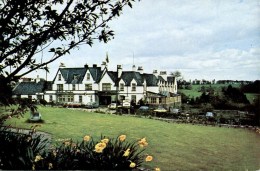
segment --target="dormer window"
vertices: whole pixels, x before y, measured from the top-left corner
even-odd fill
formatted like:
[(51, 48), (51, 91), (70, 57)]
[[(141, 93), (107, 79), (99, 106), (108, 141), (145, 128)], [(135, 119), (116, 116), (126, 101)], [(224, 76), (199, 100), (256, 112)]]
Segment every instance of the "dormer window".
[(73, 79), (76, 80), (78, 79), (78, 76), (77, 75), (73, 75)]
[(90, 80), (90, 73), (87, 73), (86, 80)]
[(58, 74), (58, 81), (61, 81), (61, 74)]
[(132, 83), (132, 91), (136, 91), (136, 83)]
[(120, 91), (124, 91), (124, 84), (122, 83), (120, 83)]

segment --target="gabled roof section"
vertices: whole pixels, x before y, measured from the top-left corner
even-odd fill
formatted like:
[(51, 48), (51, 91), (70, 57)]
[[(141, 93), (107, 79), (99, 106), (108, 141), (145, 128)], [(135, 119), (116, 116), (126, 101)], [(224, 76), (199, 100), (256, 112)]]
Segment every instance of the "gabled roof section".
[(91, 74), (94, 81), (97, 82), (99, 81), (102, 75), (101, 67), (92, 67), (94, 68), (90, 67), (92, 68), (88, 68)]
[(13, 90), (13, 94), (16, 95), (35, 95), (37, 93), (42, 93), (44, 90), (45, 85), (45, 81), (41, 81), (43, 80), (39, 81), (38, 83), (34, 82), (20, 82)]
[(62, 75), (65, 80), (66, 83), (69, 84), (77, 84), (82, 83), (82, 81), (85, 75), (87, 69), (85, 68), (61, 68), (59, 69)]
[(143, 74), (143, 79), (145, 79), (147, 84), (147, 86), (157, 86), (158, 81), (157, 77), (153, 74), (145, 74), (147, 73)]
[(111, 71), (107, 71), (107, 73), (110, 77), (114, 83), (117, 83), (117, 72)]
[(143, 84), (143, 80), (142, 76), (139, 72), (131, 71), (126, 71), (124, 72), (123, 70), (121, 77), (126, 84), (126, 86), (130, 86), (131, 82), (133, 79), (137, 82), (137, 86), (142, 86)]
[(168, 75), (167, 80), (169, 83), (174, 83), (175, 81), (175, 77), (171, 76), (169, 76)]
[(163, 80), (165, 79), (161, 76), (158, 76), (158, 80), (160, 80), (162, 82), (166, 82), (166, 80)]

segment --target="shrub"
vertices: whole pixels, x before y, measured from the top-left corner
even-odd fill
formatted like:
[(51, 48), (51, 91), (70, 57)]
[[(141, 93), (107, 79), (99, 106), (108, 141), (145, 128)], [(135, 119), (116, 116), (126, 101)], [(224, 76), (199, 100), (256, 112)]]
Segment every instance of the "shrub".
[(32, 168), (32, 161), (35, 157), (38, 154), (42, 153), (45, 148), (46, 148), (48, 141), (48, 140), (43, 137), (41, 136), (43, 135), (36, 135), (33, 130), (34, 130), (34, 127), (30, 133), (28, 134), (19, 133), (19, 131), (15, 132), (12, 129), (4, 127), (0, 127), (0, 143), (1, 141), (0, 150), (0, 170), (20, 170), (25, 169), (27, 170)]
[(136, 141), (130, 143), (125, 141), (126, 137), (125, 135), (121, 135), (115, 139), (109, 139), (103, 136), (102, 135), (100, 141), (94, 141), (90, 136), (85, 136), (82, 142), (75, 143), (71, 140), (63, 142), (60, 146), (56, 148), (44, 153), (40, 156), (37, 156), (34, 160), (33, 169), (41, 169), (45, 170), (49, 169), (62, 170), (69, 170), (73, 169), (86, 170), (102, 170), (106, 169), (111, 170), (130, 170), (135, 168), (140, 167), (143, 161), (147, 161), (147, 162), (152, 160), (152, 156), (143, 156), (142, 153), (145, 149), (144, 147), (148, 145), (146, 139), (144, 138), (136, 142)]

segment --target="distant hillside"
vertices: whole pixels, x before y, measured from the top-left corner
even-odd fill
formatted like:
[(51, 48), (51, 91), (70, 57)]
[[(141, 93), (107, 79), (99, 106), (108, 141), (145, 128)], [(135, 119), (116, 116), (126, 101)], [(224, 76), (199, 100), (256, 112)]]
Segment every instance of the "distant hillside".
[[(230, 85), (235, 88), (241, 88), (241, 84), (205, 84), (203, 85), (196, 85), (182, 86), (182, 88), (178, 88), (178, 92), (179, 94), (183, 93), (185, 95), (189, 98), (196, 98), (201, 96), (203, 92), (207, 92), (214, 91), (214, 94), (222, 95), (223, 94), (222, 90), (223, 88), (227, 88)], [(246, 95), (251, 104), (256, 97), (256, 96), (260, 94), (260, 93), (252, 93), (250, 92), (256, 92), (254, 91), (245, 91), (247, 90), (251, 90), (252, 88), (251, 89), (251, 84), (246, 84), (248, 85), (243, 86), (245, 95)], [(259, 92), (259, 89), (260, 85), (258, 85), (258, 92)], [(254, 87), (253, 90), (255, 87), (255, 83), (252, 87)], [(259, 84), (259, 83), (260, 82), (256, 83)]]

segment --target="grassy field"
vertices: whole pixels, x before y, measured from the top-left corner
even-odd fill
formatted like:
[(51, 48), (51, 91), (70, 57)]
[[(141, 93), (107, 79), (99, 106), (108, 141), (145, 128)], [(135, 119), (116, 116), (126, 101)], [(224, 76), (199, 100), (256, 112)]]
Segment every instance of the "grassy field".
[[(84, 135), (90, 135), (96, 138), (102, 134), (109, 137), (114, 138), (121, 134), (126, 134), (129, 141), (136, 140), (145, 137), (148, 141), (149, 145), (145, 153), (150, 154), (154, 156), (154, 161), (145, 166), (149, 168), (159, 167), (163, 170), (231, 170), (255, 170), (260, 169), (260, 135), (245, 129), (241, 129), (218, 127), (210, 127), (185, 124), (178, 124), (170, 123), (144, 118), (138, 118), (130, 116), (123, 116), (86, 112), (62, 108), (39, 107), (39, 110), (42, 114), (45, 121), (39, 129), (52, 134), (53, 142), (59, 139), (70, 138), (77, 140), (81, 140)], [(25, 122), (29, 116), (28, 112), (23, 119), (12, 119), (7, 122), (17, 127), (30, 128), (31, 124)]]

